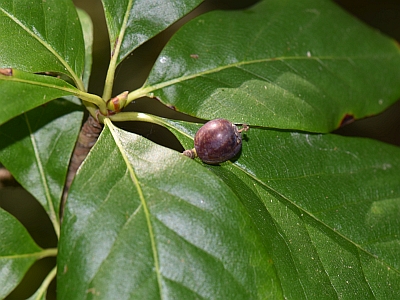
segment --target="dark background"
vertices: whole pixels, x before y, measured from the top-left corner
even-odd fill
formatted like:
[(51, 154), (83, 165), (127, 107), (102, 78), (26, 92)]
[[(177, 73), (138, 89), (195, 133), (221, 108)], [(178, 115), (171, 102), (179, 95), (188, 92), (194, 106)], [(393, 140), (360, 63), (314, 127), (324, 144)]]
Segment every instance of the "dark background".
[[(197, 15), (215, 9), (241, 9), (258, 2), (253, 0), (214, 0), (206, 1), (192, 13), (149, 41), (139, 48), (123, 62), (121, 67), (117, 71), (114, 91), (114, 95), (125, 90), (134, 90), (142, 85), (159, 53), (168, 40), (176, 30), (186, 22)], [(33, 197), (14, 182), (10, 182), (0, 188), (0, 206), (14, 215), (24, 224), (37, 243), (43, 248), (56, 247), (57, 241), (51, 223), (43, 209)], [(364, 22), (399, 41), (400, 41), (400, 2), (396, 0), (337, 0), (336, 3)], [(75, 4), (89, 13), (94, 23), (94, 41), (93, 66), (89, 92), (102, 95), (104, 82), (107, 70), (110, 50), (106, 27), (100, 0), (74, 0)], [(400, 101), (381, 114), (354, 122), (334, 132), (338, 134), (373, 138), (400, 146)], [(44, 278), (55, 264), (55, 258), (46, 258), (34, 264), (27, 274), (22, 283), (7, 299), (25, 299), (33, 294)], [(125, 123), (121, 125), (152, 140), (178, 150), (182, 149), (180, 145), (172, 135), (156, 125), (133, 122), (129, 126)], [(162, 116), (187, 118), (181, 115), (171, 115), (171, 110), (167, 110), (155, 100), (149, 99), (143, 100), (139, 99), (130, 105), (131, 110), (154, 113)], [(48, 299), (55, 299), (55, 285), (53, 281)]]

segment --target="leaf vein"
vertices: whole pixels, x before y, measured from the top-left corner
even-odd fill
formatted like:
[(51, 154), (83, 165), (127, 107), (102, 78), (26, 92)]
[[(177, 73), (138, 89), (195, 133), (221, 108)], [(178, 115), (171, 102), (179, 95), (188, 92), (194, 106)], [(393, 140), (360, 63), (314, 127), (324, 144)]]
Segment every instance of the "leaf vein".
[(110, 131), (119, 150), (125, 162), (131, 178), (133, 182), (136, 187), (140, 200), (144, 210), (145, 215), (149, 233), (151, 245), (152, 247), (155, 270), (157, 278), (160, 296), (161, 298), (163, 297), (162, 288), (161, 275), (158, 254), (158, 250), (156, 244), (154, 231), (150, 216), (149, 208), (148, 208), (145, 196), (141, 187), (141, 183), (136, 175), (135, 171), (128, 158), (123, 146), (120, 141), (116, 132), (115, 133), (115, 128), (110, 119), (106, 118), (104, 122), (110, 129)]
[(49, 211), (48, 210), (49, 216), (53, 224), (54, 229), (58, 238), (60, 235), (60, 226), (59, 222), (58, 217), (55, 210), (49, 186), (47, 180), (42, 161), (36, 141), (36, 139), (32, 130), (29, 119), (26, 113), (24, 113), (25, 119), (30, 136), (31, 141), (40, 175), (41, 180), (42, 182)]

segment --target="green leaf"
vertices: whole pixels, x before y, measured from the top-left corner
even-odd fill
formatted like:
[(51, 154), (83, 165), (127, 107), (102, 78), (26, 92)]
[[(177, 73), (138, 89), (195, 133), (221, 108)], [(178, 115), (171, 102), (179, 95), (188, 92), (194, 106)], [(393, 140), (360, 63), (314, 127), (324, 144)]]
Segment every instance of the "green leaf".
[(39, 107), (12, 120), (0, 126), (0, 162), (11, 172), (18, 182), (38, 200), (45, 209), (53, 223), (57, 236), (59, 232), (59, 206), (70, 158), (78, 135), (83, 114), (80, 107), (66, 100), (55, 100), (44, 106)]
[(93, 25), (89, 15), (84, 11), (80, 9), (77, 9), (78, 14), (83, 32), (83, 35), (85, 47), (85, 62), (83, 74), (82, 79), (86, 92), (87, 91), (89, 83), (90, 73), (91, 75), (92, 59), (93, 34)]
[[(400, 222), (398, 216), (400, 212), (400, 148), (372, 140), (326, 135), (258, 129), (253, 128), (245, 134), (241, 156), (233, 163), (227, 162), (217, 166), (203, 165), (220, 177), (243, 203), (252, 219), (257, 226), (267, 252), (271, 254), (285, 299), (348, 298), (356, 298), (396, 299), (400, 297), (400, 243)], [(186, 148), (192, 148), (196, 124), (174, 121), (166, 121)]]
[(364, 25), (329, 1), (313, 0), (297, 1), (265, 0), (250, 9), (243, 11), (215, 11), (201, 16), (184, 25), (162, 51), (144, 87), (130, 94), (128, 101), (144, 95), (155, 96), (166, 104), (175, 106), (177, 110), (200, 118), (209, 119), (224, 117), (234, 122), (276, 128), (303, 130), (314, 132), (328, 132), (338, 127), (347, 114), (359, 119), (380, 112), (396, 101), (400, 94), (400, 51), (396, 43)]
[(70, 190), (63, 223), (58, 261), (59, 272), (57, 286), (59, 299), (80, 299), (94, 296), (99, 299), (181, 299), (210, 298), (233, 299), (280, 298), (281, 294), (273, 263), (257, 235), (257, 229), (237, 197), (220, 179), (193, 161), (172, 150), (157, 145), (139, 136), (120, 130), (106, 120), (106, 125), (98, 141), (77, 174)]
[(38, 106), (46, 103), (56, 98), (68, 95), (79, 95), (80, 91), (63, 80), (50, 76), (36, 75), (13, 69), (11, 76), (1, 75), (0, 73), (0, 88), (2, 95), (0, 101), (0, 105), (2, 113), (0, 115), (0, 125), (13, 118)]
[(58, 72), (69, 75), (79, 86), (84, 66), (84, 54), (85, 48), (82, 33), (81, 25), (75, 8), (71, 0), (31, 0), (28, 5), (25, 0), (0, 0), (0, 41), (0, 68), (10, 67), (29, 72), (43, 72), (47, 71)]
[(3, 299), (15, 288), (22, 279), (25, 273), (34, 262), (41, 257), (42, 250), (33, 240), (23, 225), (12, 215), (0, 208), (0, 287), (0, 298)]
[(117, 55), (117, 64), (123, 60), (127, 55), (139, 46), (157, 34), (188, 13), (204, 0), (182, 0), (180, 1), (166, 0), (161, 1), (157, 0), (124, 0), (120, 1), (110, 0), (102, 0), (106, 18), (110, 39), (110, 43), (112, 51), (112, 56)]

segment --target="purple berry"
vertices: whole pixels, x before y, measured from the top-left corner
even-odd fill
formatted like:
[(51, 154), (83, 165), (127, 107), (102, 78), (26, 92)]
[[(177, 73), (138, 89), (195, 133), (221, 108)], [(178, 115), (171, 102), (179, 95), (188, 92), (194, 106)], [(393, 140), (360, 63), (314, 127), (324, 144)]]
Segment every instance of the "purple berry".
[(217, 164), (233, 158), (238, 154), (241, 149), (242, 143), (242, 136), (236, 125), (225, 119), (215, 119), (208, 122), (201, 127), (196, 134), (194, 140), (194, 145), (197, 156), (204, 162), (210, 164)]

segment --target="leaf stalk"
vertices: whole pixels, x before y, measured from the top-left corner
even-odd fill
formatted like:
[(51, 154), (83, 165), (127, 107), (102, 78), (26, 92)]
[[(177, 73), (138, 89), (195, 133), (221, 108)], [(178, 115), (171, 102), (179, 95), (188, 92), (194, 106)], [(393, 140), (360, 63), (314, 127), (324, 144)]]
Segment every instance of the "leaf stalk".
[(159, 125), (165, 127), (165, 122), (160, 118), (156, 116), (144, 113), (138, 112), (122, 112), (117, 114), (109, 116), (108, 117), (111, 121), (115, 121), (119, 122), (124, 121), (140, 121), (147, 122)]
[(125, 33), (130, 12), (130, 8), (133, 4), (133, 0), (129, 0), (123, 22), (121, 28), (120, 32), (114, 43), (113, 50), (112, 48), (111, 58), (106, 78), (105, 85), (102, 98), (106, 103), (110, 99), (112, 94), (113, 84), (115, 77), (115, 73), (118, 62), (119, 55), (121, 46)]
[(41, 299), (45, 299), (43, 298), (46, 294), (46, 292), (50, 284), (55, 277), (57, 273), (57, 267), (54, 267), (46, 277), (39, 288), (32, 297), (31, 297), (26, 300), (32, 300)]

